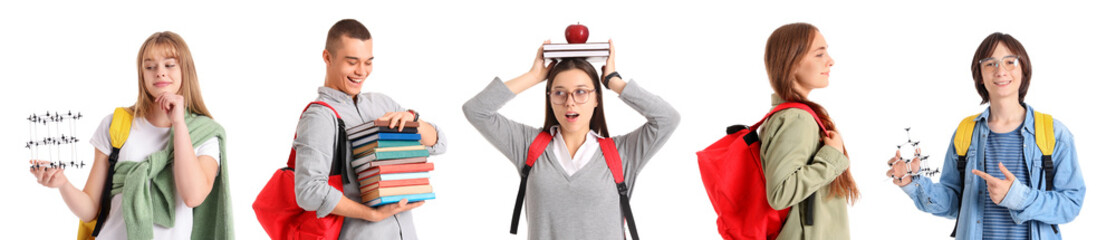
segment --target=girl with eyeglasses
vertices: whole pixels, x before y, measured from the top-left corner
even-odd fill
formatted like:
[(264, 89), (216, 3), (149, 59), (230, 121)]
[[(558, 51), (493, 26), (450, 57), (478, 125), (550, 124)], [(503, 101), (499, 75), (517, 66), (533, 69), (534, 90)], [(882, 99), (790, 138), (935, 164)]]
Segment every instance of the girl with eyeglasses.
[[(497, 77), (481, 92), (464, 104), (463, 109), (466, 117), (475, 128), (516, 166), (516, 170), (525, 169), (529, 148), (541, 131), (554, 136), (533, 166), (520, 175), (528, 174), (525, 194), (529, 239), (624, 239), (624, 218), (621, 207), (621, 196), (598, 143), (610, 137), (614, 140), (622, 163), (624, 183), (631, 188), (640, 171), (664, 144), (678, 126), (680, 115), (673, 107), (661, 98), (650, 93), (634, 81), (626, 82), (616, 73), (615, 52), (610, 40), (610, 53), (600, 78), (590, 62), (579, 58), (566, 58), (546, 66), (540, 46), (530, 71), (504, 83)], [(499, 109), (518, 94), (545, 80), (546, 84), (545, 106), (546, 120), (541, 128), (515, 122), (498, 113)], [(645, 117), (647, 122), (634, 131), (623, 135), (611, 136), (606, 125), (602, 99), (606, 89), (619, 95), (620, 99)]]

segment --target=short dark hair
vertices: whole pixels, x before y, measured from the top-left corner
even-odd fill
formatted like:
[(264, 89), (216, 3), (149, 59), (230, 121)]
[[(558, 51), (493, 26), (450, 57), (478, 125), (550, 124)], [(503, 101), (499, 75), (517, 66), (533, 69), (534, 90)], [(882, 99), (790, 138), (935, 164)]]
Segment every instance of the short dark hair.
[(590, 120), (590, 129), (596, 131), (598, 135), (605, 137), (610, 137), (605, 120), (605, 116), (603, 108), (603, 102), (600, 78), (592, 64), (583, 58), (561, 58), (555, 66), (551, 68), (547, 74), (547, 80), (546, 87), (547, 93), (545, 99), (546, 112), (543, 131), (548, 131), (553, 126), (559, 125), (559, 122), (555, 115), (551, 102), (549, 92), (553, 85), (554, 79), (559, 73), (567, 71), (580, 71), (586, 74), (591, 78), (596, 94), (597, 107), (594, 109), (594, 113)]
[(344, 19), (335, 23), (330, 29), (328, 33), (325, 48), (327, 50), (332, 54), (336, 54), (336, 50), (340, 41), (343, 36), (360, 40), (362, 41), (371, 39), (371, 35), (368, 29), (363, 24), (356, 20), (352, 19)]
[(983, 83), (983, 76), (979, 61), (983, 59), (991, 57), (997, 44), (1003, 43), (1005, 47), (1015, 55), (1019, 57), (1022, 73), (1021, 85), (1018, 91), (1019, 102), (1022, 103), (1029, 87), (1032, 71), (1031, 63), (1028, 55), (1025, 49), (1021, 43), (1010, 35), (999, 32), (995, 32), (986, 37), (977, 49), (971, 62), (971, 69), (975, 87), (982, 100), (981, 104), (989, 103), (989, 94)]

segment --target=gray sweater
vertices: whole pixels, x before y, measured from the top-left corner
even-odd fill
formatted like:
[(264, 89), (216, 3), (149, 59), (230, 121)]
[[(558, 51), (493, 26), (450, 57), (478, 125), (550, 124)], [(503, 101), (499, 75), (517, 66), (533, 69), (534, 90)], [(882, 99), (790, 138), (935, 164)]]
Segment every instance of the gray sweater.
[[(319, 218), (329, 214), (339, 202), (343, 196), (360, 203), (359, 183), (355, 179), (355, 173), (351, 166), (345, 167), (346, 171), (345, 176), (351, 181), (344, 185), (344, 194), (328, 185), (328, 179), (336, 142), (336, 118), (332, 110), (320, 105), (313, 105), (302, 114), (296, 130), (297, 137), (292, 144), (297, 152), (295, 164), (295, 192), (297, 201), (300, 207), (308, 211), (316, 211)], [(389, 112), (407, 111), (385, 94), (375, 93), (361, 93), (354, 102), (346, 93), (327, 87), (319, 87), (317, 101), (326, 102), (336, 110), (347, 127), (374, 120)], [(371, 222), (355, 218), (345, 218), (340, 237), (342, 239), (417, 239), (411, 212), (405, 211), (378, 222)], [(434, 126), (438, 133), (438, 140), (435, 145), (426, 149), (432, 154), (443, 154), (446, 149), (446, 139), (443, 131)], [(351, 160), (351, 149), (346, 147), (346, 164)]]
[[(528, 179), (525, 204), (530, 239), (623, 239), (625, 229), (616, 185), (601, 152), (597, 151), (588, 164), (571, 176), (565, 173), (551, 149), (557, 144), (549, 144), (546, 150), (536, 162)], [(647, 122), (633, 132), (613, 137), (621, 158), (626, 184), (633, 190), (637, 175), (654, 154), (661, 148), (678, 125), (681, 115), (661, 98), (646, 91), (633, 81), (628, 83), (619, 98), (647, 118)], [(463, 105), (464, 115), (478, 131), (513, 163), (517, 172), (524, 166), (529, 145), (542, 129), (515, 122), (498, 113), (499, 109), (515, 96), (498, 77), (476, 96)], [(634, 215), (639, 216), (639, 211), (650, 215), (654, 209), (633, 209)]]

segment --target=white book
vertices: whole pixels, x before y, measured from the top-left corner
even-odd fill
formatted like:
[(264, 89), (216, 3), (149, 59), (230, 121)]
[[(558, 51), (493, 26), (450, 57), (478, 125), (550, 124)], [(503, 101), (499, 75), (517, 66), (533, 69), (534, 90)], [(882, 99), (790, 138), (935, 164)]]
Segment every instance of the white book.
[(549, 51), (551, 52), (543, 51), (543, 58), (562, 58), (585, 57), (609, 57), (609, 50), (590, 50), (588, 51)]
[(543, 51), (557, 51), (580, 50), (608, 50), (610, 45), (606, 42), (594, 42), (592, 43), (587, 43), (573, 44), (561, 43), (543, 44)]

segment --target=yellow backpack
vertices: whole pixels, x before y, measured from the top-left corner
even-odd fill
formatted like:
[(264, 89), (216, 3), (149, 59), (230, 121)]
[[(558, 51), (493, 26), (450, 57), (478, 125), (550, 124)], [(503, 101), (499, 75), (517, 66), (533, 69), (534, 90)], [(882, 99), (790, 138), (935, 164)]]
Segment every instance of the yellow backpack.
[[(1053, 126), (1053, 120), (1051, 115), (1034, 111), (1034, 126), (1036, 134), (1035, 139), (1037, 145), (1042, 153), (1042, 167), (1044, 172), (1045, 182), (1045, 189), (1050, 192), (1053, 188), (1054, 171), (1052, 159), (1052, 154), (1056, 143)], [(959, 203), (964, 193), (965, 171), (967, 163), (967, 154), (972, 140), (972, 136), (976, 122), (973, 120), (981, 114), (977, 114), (968, 117), (961, 121), (956, 130), (953, 142), (955, 152), (958, 156), (956, 167), (961, 178), (960, 193), (958, 196)], [(950, 236), (955, 238), (957, 226), (955, 221), (955, 227)]]
[(109, 133), (112, 147), (112, 151), (108, 159), (109, 164), (108, 171), (102, 192), (98, 217), (88, 222), (80, 221), (78, 231), (77, 240), (93, 240), (95, 235), (99, 233), (110, 210), (111, 202), (111, 184), (114, 171), (114, 167), (117, 161), (120, 149), (122, 147), (129, 135), (133, 117), (132, 111), (127, 108), (120, 107), (115, 109), (110, 126)]

